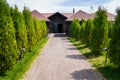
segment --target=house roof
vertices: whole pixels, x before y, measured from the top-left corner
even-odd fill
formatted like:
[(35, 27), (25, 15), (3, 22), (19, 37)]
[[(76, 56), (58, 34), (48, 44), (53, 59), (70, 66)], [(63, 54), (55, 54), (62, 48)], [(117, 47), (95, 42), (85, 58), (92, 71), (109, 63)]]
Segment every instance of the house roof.
[(75, 18), (79, 19), (79, 20), (83, 19), (87, 20), (90, 16), (91, 15), (81, 10), (80, 10), (74, 14), (65, 21), (71, 21)]
[[(67, 18), (66, 22), (67, 21), (71, 21), (75, 18), (78, 18), (79, 20), (83, 19), (88, 20), (86, 19), (92, 18), (93, 20), (94, 16), (95, 18), (96, 12), (91, 14), (85, 12), (81, 10), (79, 10), (79, 11), (73, 14), (74, 13), (63, 13), (55, 12), (60, 14)], [(42, 20), (49, 21), (50, 21), (49, 18), (51, 16), (56, 14), (54, 13), (40, 13), (36, 10), (34, 10), (30, 13), (32, 13), (32, 16)], [(112, 13), (107, 13), (108, 15), (108, 20), (111, 21), (115, 21), (115, 15), (111, 14)]]
[(108, 20), (111, 21), (115, 21), (115, 15), (111, 14), (112, 13), (107, 13), (108, 15)]
[[(107, 13), (108, 17), (108, 20), (111, 21), (115, 21), (115, 15), (111, 14), (112, 13)], [(90, 18), (93, 18), (91, 19), (95, 18), (96, 14), (96, 12), (91, 14), (90, 13)]]
[(52, 20), (52, 18), (56, 16), (56, 15), (63, 18), (65, 20), (68, 18), (61, 13), (57, 12), (48, 17), (48, 19)]
[[(54, 14), (55, 13), (40, 13), (43, 15), (47, 18)], [(67, 17), (68, 18), (72, 16), (74, 14), (72, 13), (60, 13), (63, 15)]]
[(37, 18), (41, 20), (50, 21), (48, 19), (36, 10), (33, 10), (31, 13), (33, 17)]
[(54, 13), (40, 13), (47, 18), (53, 14)]
[(59, 15), (67, 19), (67, 17), (61, 13), (57, 12), (48, 17), (48, 19), (49, 19), (54, 16), (57, 15)]
[(68, 18), (72, 16), (74, 14), (72, 13), (61, 13)]

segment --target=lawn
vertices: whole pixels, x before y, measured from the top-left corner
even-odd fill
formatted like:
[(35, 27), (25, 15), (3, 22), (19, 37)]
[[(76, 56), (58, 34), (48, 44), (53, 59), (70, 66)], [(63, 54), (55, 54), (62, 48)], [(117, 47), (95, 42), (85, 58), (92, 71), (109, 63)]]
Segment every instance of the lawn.
[(22, 78), (23, 78), (23, 77), (25, 73), (29, 68), (34, 59), (38, 56), (41, 50), (44, 46), (45, 44), (48, 40), (48, 38), (43, 38), (45, 39), (40, 40), (33, 48), (31, 52), (25, 54), (24, 58), (22, 60), (18, 61), (18, 62), (11, 70), (7, 71), (8, 72), (4, 74), (0, 74), (0, 80), (18, 80)]
[(91, 52), (91, 50), (79, 41), (74, 40), (76, 39), (70, 38), (69, 37), (70, 42), (75, 46), (76, 46), (77, 49), (84, 55), (88, 58), (89, 62), (93, 63), (92, 64), (92, 66), (96, 67), (103, 75), (107, 80), (120, 80), (120, 69), (116, 68), (112, 63), (111, 64), (109, 58), (107, 59), (107, 63), (105, 64), (106, 53), (105, 51), (102, 55), (98, 56), (94, 56)]

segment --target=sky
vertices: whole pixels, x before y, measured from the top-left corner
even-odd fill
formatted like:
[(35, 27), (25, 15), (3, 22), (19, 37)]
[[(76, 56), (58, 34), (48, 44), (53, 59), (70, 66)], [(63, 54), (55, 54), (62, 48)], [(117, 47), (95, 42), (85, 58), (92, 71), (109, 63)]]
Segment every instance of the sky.
[(22, 11), (24, 6), (29, 7), (30, 10), (33, 11), (31, 10), (36, 10), (40, 12), (41, 13), (51, 13), (58, 12), (67, 13), (71, 13), (73, 12), (73, 8), (74, 8), (76, 13), (78, 10), (82, 10), (88, 13), (92, 13), (97, 11), (98, 7), (101, 6), (107, 9), (107, 11), (111, 13), (116, 14), (115, 10), (120, 6), (120, 0), (7, 0), (8, 4), (11, 6), (17, 5), (19, 10)]

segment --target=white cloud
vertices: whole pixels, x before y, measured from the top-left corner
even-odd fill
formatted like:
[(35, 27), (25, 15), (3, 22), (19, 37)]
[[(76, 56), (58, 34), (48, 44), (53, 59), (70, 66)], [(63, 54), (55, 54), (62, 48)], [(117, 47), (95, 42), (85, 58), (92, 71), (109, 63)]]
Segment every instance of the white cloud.
[(7, 0), (7, 2), (11, 5), (9, 6), (14, 6), (16, 4), (18, 6), (19, 10), (22, 10), (24, 6), (26, 6), (30, 8), (30, 10), (32, 10), (36, 9), (41, 12), (53, 12), (57, 11), (59, 5), (64, 2), (69, 1), (67, 0)]
[(102, 5), (106, 8), (107, 8), (107, 11), (111, 13), (116, 14), (115, 9), (116, 11), (117, 7), (120, 7), (120, 0), (112, 0), (107, 3)]
[[(85, 5), (79, 6), (68, 6), (60, 5), (63, 3), (67, 1), (72, 1), (70, 0), (7, 0), (8, 3), (12, 6), (15, 4), (18, 6), (19, 10), (22, 10), (24, 6), (26, 6), (30, 8), (30, 10), (34, 10), (35, 9), (39, 11), (40, 12), (54, 12), (58, 11), (63, 12), (72, 12), (72, 9), (75, 8), (77, 12), (79, 9), (80, 11), (80, 9), (89, 13), (92, 12), (94, 12), (97, 10), (98, 6), (99, 5), (93, 5), (92, 4), (93, 8), (93, 9), (91, 12), (91, 8), (90, 7), (91, 5), (86, 5), (84, 6)], [(101, 4), (103, 6), (106, 8), (107, 8), (108, 12), (116, 14), (115, 13), (115, 9), (120, 5), (117, 3), (120, 3), (120, 0), (109, 0), (109, 2)]]

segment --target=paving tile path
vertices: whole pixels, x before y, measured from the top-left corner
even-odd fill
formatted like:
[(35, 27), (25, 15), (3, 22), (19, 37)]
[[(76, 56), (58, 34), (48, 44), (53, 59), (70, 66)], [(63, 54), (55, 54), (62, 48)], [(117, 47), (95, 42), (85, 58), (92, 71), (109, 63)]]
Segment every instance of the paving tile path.
[(23, 79), (24, 80), (104, 80), (101, 74), (93, 68), (84, 56), (80, 54), (80, 53), (69, 41), (65, 35), (66, 34), (61, 34), (55, 33), (57, 34), (52, 34), (49, 36), (50, 38), (47, 43), (43, 49), (41, 53), (36, 59), (31, 66), (31, 67), (26, 73)]

